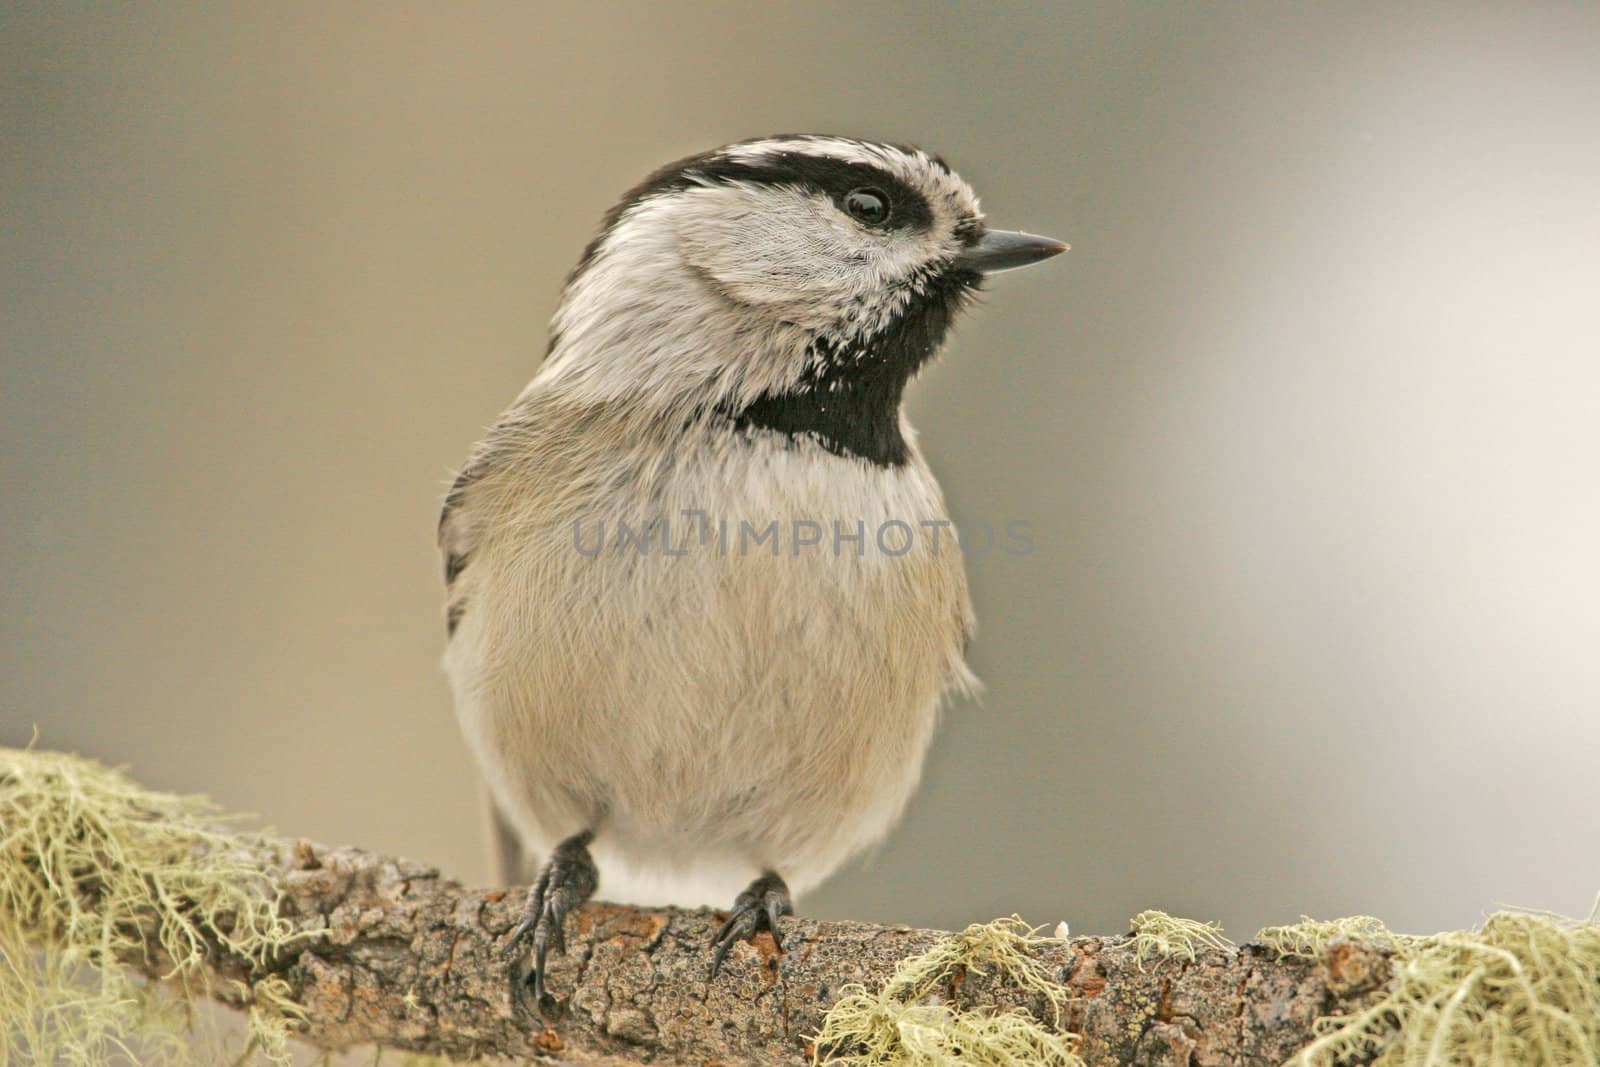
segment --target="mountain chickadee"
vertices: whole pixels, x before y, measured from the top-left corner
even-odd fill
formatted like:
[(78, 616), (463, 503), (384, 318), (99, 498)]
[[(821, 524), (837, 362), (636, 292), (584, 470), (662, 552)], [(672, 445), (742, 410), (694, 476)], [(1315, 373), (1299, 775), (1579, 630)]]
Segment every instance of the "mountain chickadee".
[(901, 410), (902, 393), (985, 276), (1066, 251), (1057, 240), (987, 228), (972, 189), (939, 158), (917, 149), (828, 136), (780, 136), (730, 145), (660, 168), (614, 206), (567, 281), (543, 367), (473, 451), (445, 501), (439, 528), (447, 588), (447, 668), (463, 732), (486, 777), (504, 879), (528, 878), (528, 857), (546, 855), (507, 948), (516, 988), (530, 980), (535, 1004), (543, 1005), (547, 948), (564, 949), (563, 918), (595, 891), (603, 870), (608, 897), (643, 904), (703, 905), (738, 896), (715, 941), (713, 976), (731, 946), (766, 925), (781, 950), (778, 925), (792, 901), (890, 830), (916, 784), (942, 695), (971, 684), (963, 656), (972, 621), (961, 556), (939, 490)]

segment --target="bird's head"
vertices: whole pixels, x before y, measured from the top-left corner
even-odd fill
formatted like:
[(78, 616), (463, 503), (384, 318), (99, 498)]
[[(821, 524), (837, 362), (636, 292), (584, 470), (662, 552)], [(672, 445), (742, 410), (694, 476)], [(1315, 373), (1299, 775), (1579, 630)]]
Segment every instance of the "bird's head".
[[(973, 190), (939, 158), (915, 148), (837, 137), (788, 135), (736, 143), (664, 166), (631, 191), (611, 210), (567, 283), (553, 326), (552, 351), (543, 376), (595, 402), (636, 402), (741, 419), (750, 424), (815, 421), (814, 413), (787, 409), (832, 405), (834, 422), (854, 420), (888, 403), (896, 419), (902, 386), (936, 350), (954, 314), (988, 274), (1042, 260), (1067, 248), (1053, 239), (988, 229)], [(830, 441), (827, 427), (797, 429)]]

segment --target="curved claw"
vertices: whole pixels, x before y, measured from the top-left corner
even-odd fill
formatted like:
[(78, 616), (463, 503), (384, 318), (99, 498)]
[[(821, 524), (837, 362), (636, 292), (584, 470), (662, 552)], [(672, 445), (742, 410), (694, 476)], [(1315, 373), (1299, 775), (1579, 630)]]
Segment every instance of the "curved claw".
[(557, 893), (552, 894), (535, 928), (533, 936), (534, 950), (534, 966), (532, 972), (532, 991), (536, 1004), (543, 1004), (545, 993), (546, 962), (548, 951), (553, 949), (557, 956), (565, 955), (564, 919), (571, 906), (564, 905), (564, 895)]
[(786, 893), (780, 900), (776, 898), (769, 898), (765, 905), (765, 914), (770, 932), (776, 948), (780, 952), (784, 950), (784, 946), (778, 922), (780, 917), (792, 914), (793, 909)]
[(779, 928), (779, 918), (794, 913), (786, 884), (775, 872), (766, 872), (737, 898), (728, 919), (724, 922), (713, 939), (715, 946), (710, 977), (715, 978), (733, 944), (750, 939), (764, 923), (771, 932), (776, 947), (781, 952), (784, 946)]
[[(564, 919), (568, 913), (589, 898), (598, 883), (597, 873), (586, 847), (594, 835), (585, 831), (562, 842), (553, 852), (530, 891), (521, 920), (512, 931), (500, 953), (501, 959), (509, 965), (508, 975), (513, 1003), (519, 1011), (525, 1008), (521, 994), (524, 987), (531, 987), (533, 1006), (543, 1013), (546, 993), (547, 958), (551, 948), (559, 955), (565, 954)], [(533, 966), (525, 970), (522, 961), (530, 940), (532, 944)]]
[(545, 980), (547, 973), (546, 958), (548, 943), (545, 919), (541, 918), (534, 940), (535, 947), (534, 964), (531, 974), (532, 993), (534, 1004), (542, 1009), (546, 993)]
[(727, 954), (734, 944), (747, 939), (756, 932), (759, 912), (752, 910), (740, 910), (734, 912), (719, 930), (714, 940), (716, 945), (711, 970), (711, 977), (715, 978), (718, 974)]
[(547, 875), (542, 873), (530, 890), (529, 896), (524, 906), (523, 918), (511, 932), (500, 952), (500, 957), (503, 962), (514, 964), (522, 953), (524, 944), (535, 931), (544, 911), (544, 900)]
[(521, 952), (522, 944), (527, 938), (536, 923), (531, 918), (524, 918), (510, 933), (505, 944), (501, 948), (498, 954), (501, 961), (507, 963), (514, 963)]

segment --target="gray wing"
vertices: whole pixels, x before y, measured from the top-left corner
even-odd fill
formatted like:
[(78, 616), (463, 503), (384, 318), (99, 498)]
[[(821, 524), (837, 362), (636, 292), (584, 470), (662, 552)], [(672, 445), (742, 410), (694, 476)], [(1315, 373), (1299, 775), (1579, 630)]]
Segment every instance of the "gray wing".
[(468, 493), (478, 478), (483, 465), (477, 461), (468, 464), (456, 477), (442, 507), (437, 534), (438, 545), (443, 556), (443, 570), (446, 593), (446, 617), (447, 635), (453, 636), (466, 609), (465, 599), (457, 587), (457, 580), (470, 561), (476, 538), (469, 524), (464, 520), (463, 509)]

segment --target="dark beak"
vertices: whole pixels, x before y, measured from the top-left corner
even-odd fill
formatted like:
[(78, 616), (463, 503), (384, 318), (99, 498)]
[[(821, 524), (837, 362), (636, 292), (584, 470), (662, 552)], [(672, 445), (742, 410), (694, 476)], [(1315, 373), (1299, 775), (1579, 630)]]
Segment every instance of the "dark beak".
[(957, 266), (984, 274), (990, 274), (1022, 267), (1052, 257), (1068, 250), (1068, 245), (1055, 239), (1014, 231), (989, 230), (979, 242), (957, 255), (954, 261)]

